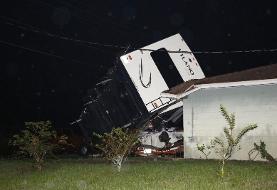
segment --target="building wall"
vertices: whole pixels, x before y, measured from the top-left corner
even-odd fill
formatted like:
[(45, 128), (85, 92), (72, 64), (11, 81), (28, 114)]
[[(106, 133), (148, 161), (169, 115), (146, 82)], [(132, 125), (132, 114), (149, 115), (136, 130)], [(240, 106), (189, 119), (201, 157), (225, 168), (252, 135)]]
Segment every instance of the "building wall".
[[(183, 100), (184, 143), (186, 158), (200, 158), (201, 154), (197, 149), (197, 144), (203, 144), (208, 145), (215, 136), (223, 137), (223, 128), (227, 126), (226, 122), (220, 111), (220, 103), (226, 108), (229, 113), (235, 113), (237, 126), (235, 132), (247, 125), (247, 124), (256, 123), (258, 127), (244, 136), (241, 142), (241, 150), (234, 154), (231, 159), (247, 160), (249, 151), (253, 146), (254, 141), (258, 143), (262, 140), (266, 143), (266, 149), (277, 159), (277, 85), (260, 85), (262, 86), (239, 87), (202, 89), (190, 95)], [(211, 154), (208, 158), (218, 158), (215, 154)], [(260, 159), (260, 155), (256, 158)]]

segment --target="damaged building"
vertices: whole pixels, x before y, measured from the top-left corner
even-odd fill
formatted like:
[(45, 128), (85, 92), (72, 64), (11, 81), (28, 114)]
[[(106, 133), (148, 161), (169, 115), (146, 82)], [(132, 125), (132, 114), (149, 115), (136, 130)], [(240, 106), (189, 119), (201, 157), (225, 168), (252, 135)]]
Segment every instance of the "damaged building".
[[(276, 157), (276, 104), (277, 64), (253, 69), (206, 78), (196, 59), (180, 35), (178, 34), (140, 49), (121, 56), (114, 68), (109, 71), (104, 80), (97, 84), (86, 99), (83, 111), (77, 123), (90, 140), (92, 132), (101, 133), (110, 131), (114, 127), (142, 127), (147, 121), (151, 121), (149, 127), (143, 132), (139, 138), (144, 147), (138, 150), (138, 155), (161, 154), (170, 154), (182, 150), (185, 158), (200, 158), (200, 153), (197, 148), (197, 144), (209, 144), (212, 138), (223, 136), (222, 132), (226, 122), (219, 112), (220, 103), (228, 109), (238, 115), (238, 129), (250, 123), (256, 123), (259, 127), (242, 139), (241, 145), (244, 149), (234, 155), (231, 159), (248, 159), (248, 152), (254, 143), (265, 142), (269, 151)], [(217, 158), (212, 153), (210, 158)]]

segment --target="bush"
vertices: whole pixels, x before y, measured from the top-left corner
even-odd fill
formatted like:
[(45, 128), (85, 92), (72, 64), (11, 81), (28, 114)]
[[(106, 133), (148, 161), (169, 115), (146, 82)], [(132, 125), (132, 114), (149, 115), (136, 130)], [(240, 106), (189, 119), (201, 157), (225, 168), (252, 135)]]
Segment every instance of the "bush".
[(98, 148), (103, 152), (106, 159), (111, 161), (117, 168), (118, 171), (120, 172), (122, 165), (126, 159), (131, 149), (138, 141), (138, 131), (136, 130), (131, 130), (119, 128), (113, 128), (111, 132), (109, 133), (104, 133), (103, 135), (95, 134), (95, 135), (99, 137), (101, 141), (101, 143), (96, 146)]
[(205, 146), (204, 144), (201, 145), (197, 144), (197, 149), (204, 155), (206, 159), (208, 159), (208, 155), (209, 156), (211, 152), (211, 148), (213, 147), (209, 146)]
[[(260, 154), (262, 159), (265, 159), (271, 162), (275, 162), (276, 161), (271, 154), (268, 153), (266, 149), (266, 144), (262, 141), (260, 141), (260, 145), (259, 145), (255, 143), (254, 144), (254, 148), (249, 151), (248, 156), (249, 154), (249, 159), (251, 160), (255, 160), (255, 158), (256, 158), (258, 154)], [(252, 159), (252, 154), (253, 154), (256, 153), (256, 154)]]
[[(10, 144), (14, 146), (18, 147), (18, 149), (17, 153), (20, 154), (30, 156), (35, 162), (35, 167), (41, 170), (45, 159), (46, 154), (53, 154), (53, 150), (57, 148), (58, 146), (58, 142), (56, 133), (57, 132), (52, 129), (52, 125), (50, 121), (40, 121), (38, 122), (25, 122), (26, 129), (22, 130), (19, 134), (14, 135), (10, 141)], [(66, 136), (62, 136), (62, 140), (66, 140)]]

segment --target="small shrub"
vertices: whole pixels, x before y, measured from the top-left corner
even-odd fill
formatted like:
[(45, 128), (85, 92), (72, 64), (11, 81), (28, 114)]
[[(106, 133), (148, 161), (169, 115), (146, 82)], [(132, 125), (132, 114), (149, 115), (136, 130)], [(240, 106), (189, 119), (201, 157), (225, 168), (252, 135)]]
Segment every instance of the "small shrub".
[(197, 144), (197, 149), (204, 155), (207, 160), (209, 155), (210, 155), (211, 151), (211, 149), (212, 147), (208, 145), (209, 146), (205, 146), (204, 144), (201, 145)]
[[(52, 129), (52, 125), (50, 121), (40, 121), (38, 122), (25, 122), (26, 129), (22, 130), (19, 134), (14, 135), (10, 141), (10, 144), (14, 146), (18, 147), (18, 154), (26, 155), (31, 157), (35, 162), (35, 167), (40, 170), (41, 170), (45, 159), (46, 154), (53, 154), (53, 150), (58, 147), (57, 142), (57, 137), (56, 132)], [(62, 140), (66, 140), (66, 136), (62, 136)]]
[(237, 136), (234, 135), (235, 123), (235, 117), (234, 113), (230, 114), (227, 111), (222, 105), (220, 105), (220, 109), (221, 113), (227, 122), (229, 127), (225, 127), (223, 131), (224, 131), (224, 138), (215, 137), (211, 142), (214, 151), (219, 157), (221, 161), (220, 168), (220, 176), (224, 178), (224, 167), (226, 162), (233, 154), (235, 152), (241, 149), (239, 145), (240, 142), (243, 136), (247, 134), (250, 131), (258, 127), (257, 126), (256, 124), (251, 124), (245, 127), (239, 132)]
[[(254, 148), (250, 150), (248, 154), (249, 156), (249, 160), (255, 160), (255, 158), (256, 158), (258, 154), (260, 154), (262, 159), (265, 159), (271, 162), (275, 162), (276, 161), (271, 154), (268, 153), (266, 149), (266, 144), (262, 141), (260, 141), (260, 145), (259, 145), (255, 143), (254, 144)], [(252, 156), (255, 152), (256, 154), (253, 158)]]
[(117, 168), (118, 171), (120, 172), (122, 165), (126, 159), (131, 149), (138, 141), (138, 131), (136, 130), (129, 130), (127, 129), (125, 130), (121, 128), (113, 128), (111, 132), (109, 133), (104, 133), (103, 135), (95, 134), (98, 138), (99, 137), (102, 142), (102, 143), (97, 145), (96, 147), (100, 149), (103, 152), (106, 159), (111, 161)]

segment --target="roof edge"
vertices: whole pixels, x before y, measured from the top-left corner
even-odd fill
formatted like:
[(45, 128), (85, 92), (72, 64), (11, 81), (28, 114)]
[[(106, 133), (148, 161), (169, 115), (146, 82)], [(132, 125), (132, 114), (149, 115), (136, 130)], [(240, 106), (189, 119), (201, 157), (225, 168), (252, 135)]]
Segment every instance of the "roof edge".
[(166, 93), (161, 93), (161, 96), (164, 97), (173, 98), (178, 100), (184, 98), (189, 95), (201, 89), (218, 88), (226, 88), (244, 86), (251, 86), (266, 85), (270, 85), (277, 84), (277, 78), (273, 78), (275, 79), (256, 80), (246, 81), (233, 82), (221, 83), (216, 83), (204, 84), (194, 85), (194, 88), (190, 88), (190, 89), (182, 93), (178, 94), (173, 94), (165, 92)]

